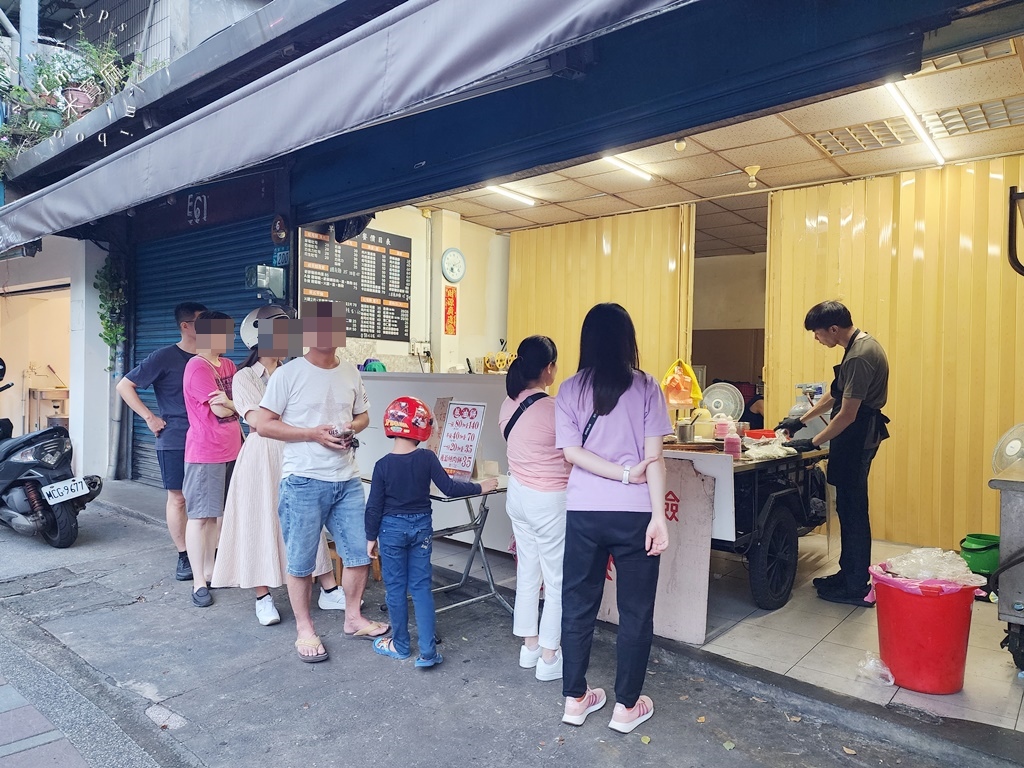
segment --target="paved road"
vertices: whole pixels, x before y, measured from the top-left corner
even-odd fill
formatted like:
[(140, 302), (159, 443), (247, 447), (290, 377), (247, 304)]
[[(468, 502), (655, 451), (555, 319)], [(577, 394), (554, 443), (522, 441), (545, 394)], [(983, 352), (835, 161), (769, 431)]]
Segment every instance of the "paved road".
[[(268, 629), (255, 623), (250, 594), (235, 590), (215, 590), (215, 606), (204, 611), (190, 607), (189, 586), (172, 579), (174, 556), (162, 526), (96, 505), (81, 515), (81, 540), (69, 550), (59, 551), (0, 527), (0, 675), (0, 768), (47, 765), (108, 767), (255, 766), (270, 768), (337, 766), (541, 765), (794, 766), (960, 766), (966, 758), (941, 743), (944, 733), (963, 743), (954, 723), (929, 724), (834, 695), (817, 698), (810, 687), (782, 688), (773, 677), (671, 645), (654, 649), (646, 691), (657, 703), (656, 717), (627, 737), (606, 728), (611, 709), (596, 714), (581, 728), (562, 725), (560, 683), (540, 683), (517, 665), (517, 641), (510, 635), (510, 617), (492, 600), (442, 614), (437, 622), (446, 663), (429, 671), (374, 655), (370, 643), (342, 636), (343, 614), (313, 612), (332, 659), (321, 665), (304, 665), (295, 658), (291, 612), (282, 590), (275, 594), (284, 622)], [(611, 688), (614, 664), (614, 633), (598, 629), (591, 682)], [(1024, 741), (975, 725), (979, 740), (1019, 750)], [(368, 607), (383, 601), (382, 585), (370, 584)], [(974, 754), (973, 768), (1005, 763)]]

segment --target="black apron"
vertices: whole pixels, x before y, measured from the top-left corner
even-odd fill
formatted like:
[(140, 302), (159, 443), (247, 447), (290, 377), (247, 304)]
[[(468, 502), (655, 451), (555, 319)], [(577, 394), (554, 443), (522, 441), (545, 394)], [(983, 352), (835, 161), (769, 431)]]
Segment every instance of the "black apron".
[[(886, 427), (890, 420), (878, 409), (866, 407), (862, 402), (853, 423), (846, 427), (841, 433), (830, 440), (827, 479), (830, 484), (837, 485), (854, 480), (860, 470), (865, 451), (877, 449), (880, 442), (890, 436)], [(860, 332), (856, 327), (840, 364), (833, 367), (835, 377), (830, 385), (830, 393), (834, 401), (831, 413), (833, 420), (840, 411), (843, 399), (843, 392), (838, 382), (842, 366), (850, 352)]]

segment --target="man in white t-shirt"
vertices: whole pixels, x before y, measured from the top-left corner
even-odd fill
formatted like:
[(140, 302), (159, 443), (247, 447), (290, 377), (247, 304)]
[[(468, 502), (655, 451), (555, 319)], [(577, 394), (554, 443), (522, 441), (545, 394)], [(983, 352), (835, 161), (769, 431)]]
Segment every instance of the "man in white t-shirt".
[(278, 511), (287, 555), (287, 586), (297, 625), (296, 649), (303, 662), (325, 661), (329, 656), (313, 626), (309, 607), (317, 548), (324, 525), (329, 529), (344, 567), (342, 583), (346, 605), (345, 634), (374, 639), (388, 632), (388, 625), (364, 618), (360, 609), (370, 561), (366, 551), (364, 521), (365, 500), (351, 439), (369, 425), (369, 402), (357, 368), (337, 358), (337, 348), (345, 343), (345, 316), (333, 315), (335, 304), (309, 304), (302, 322), (303, 345), (310, 348), (305, 355), (281, 367), (270, 379), (261, 406), (266, 416), (260, 423), (260, 435), (285, 442)]

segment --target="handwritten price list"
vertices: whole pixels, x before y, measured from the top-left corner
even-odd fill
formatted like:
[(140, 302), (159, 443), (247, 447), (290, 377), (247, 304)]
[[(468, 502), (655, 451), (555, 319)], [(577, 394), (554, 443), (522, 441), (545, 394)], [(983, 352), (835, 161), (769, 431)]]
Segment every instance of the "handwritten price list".
[(300, 229), (299, 246), (301, 291), (303, 301), (327, 300), (346, 304), (347, 336), (358, 338), (403, 341), (410, 341), (409, 319), (411, 284), (411, 239), (377, 230), (367, 229), (356, 238), (338, 243), (330, 232)]
[(443, 431), (438, 449), (438, 459), (448, 474), (458, 479), (465, 480), (471, 476), (486, 409), (486, 404), (460, 403), (452, 401), (449, 405)]

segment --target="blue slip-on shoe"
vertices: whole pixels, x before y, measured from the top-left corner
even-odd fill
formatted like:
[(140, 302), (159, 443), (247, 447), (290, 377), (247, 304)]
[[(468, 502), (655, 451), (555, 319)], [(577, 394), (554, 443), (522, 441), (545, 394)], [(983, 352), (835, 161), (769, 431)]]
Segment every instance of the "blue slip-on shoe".
[(427, 659), (423, 658), (422, 656), (417, 658), (414, 664), (416, 668), (427, 668), (435, 666), (443, 662), (443, 655), (438, 651), (433, 658)]
[(192, 603), (195, 607), (204, 608), (209, 607), (213, 604), (213, 600), (208, 588), (206, 587), (201, 587), (200, 589), (193, 592), (192, 595)]
[(374, 652), (380, 655), (388, 657), (393, 659), (400, 660), (408, 659), (412, 655), (408, 653), (402, 654), (395, 649), (391, 638), (378, 638), (373, 641), (373, 646)]

